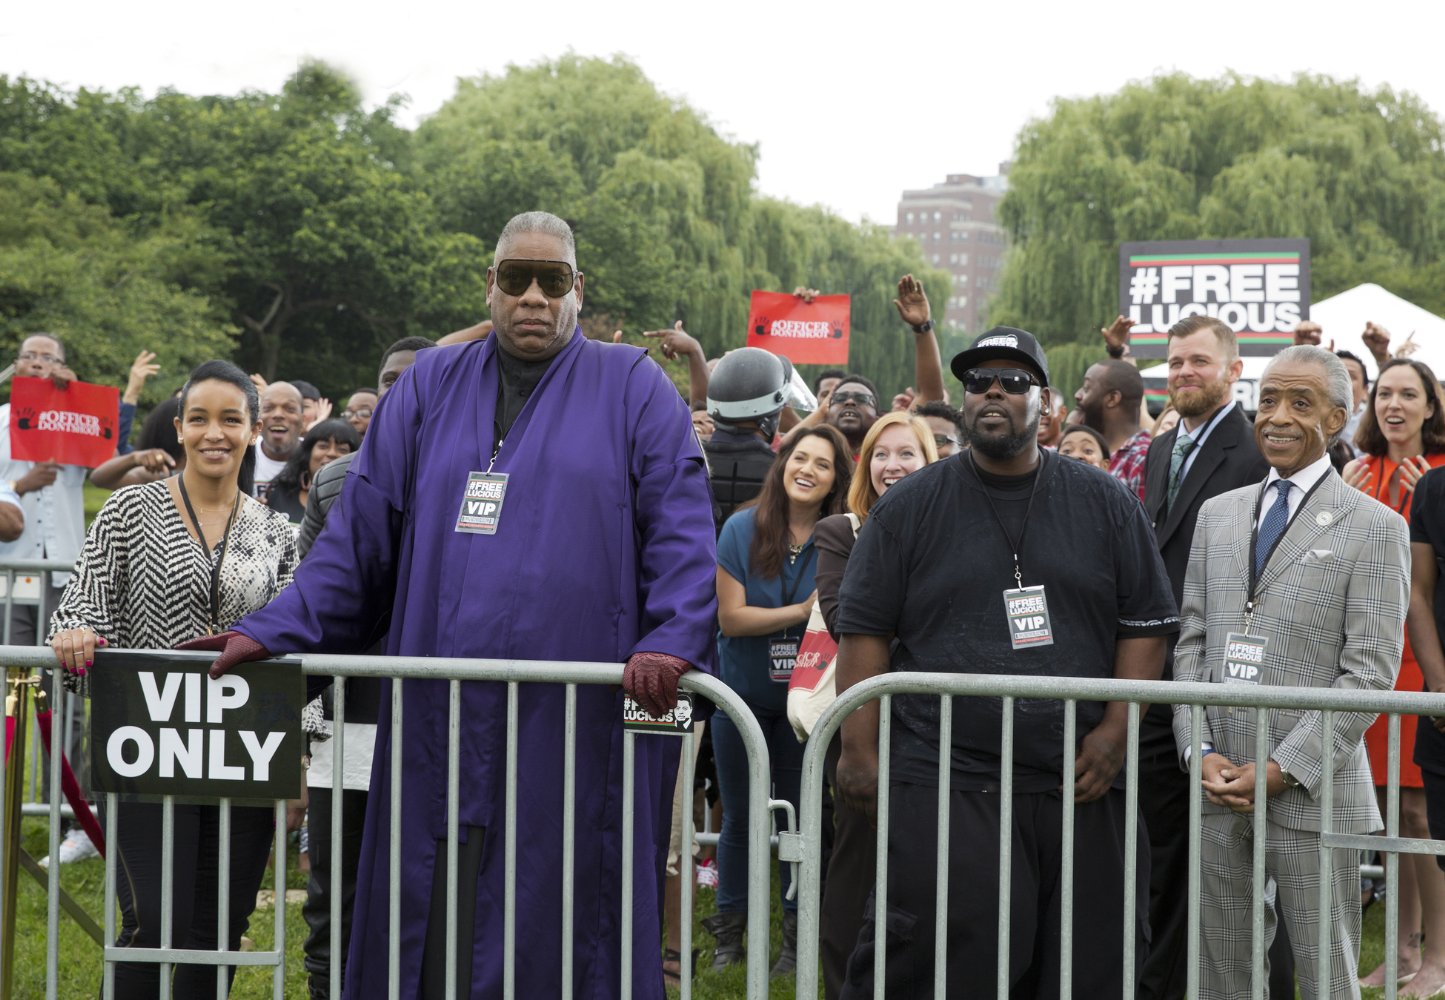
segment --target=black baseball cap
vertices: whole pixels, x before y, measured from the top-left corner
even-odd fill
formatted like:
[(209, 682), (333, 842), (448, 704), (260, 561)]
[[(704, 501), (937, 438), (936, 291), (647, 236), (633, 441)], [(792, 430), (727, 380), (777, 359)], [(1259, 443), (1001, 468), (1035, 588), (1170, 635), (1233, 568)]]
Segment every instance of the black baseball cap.
[(962, 381), (966, 372), (984, 362), (992, 360), (1008, 360), (1024, 362), (1039, 372), (1044, 387), (1049, 386), (1049, 375), (1045, 352), (1034, 336), (1024, 330), (1003, 326), (998, 326), (980, 335), (968, 349), (958, 354), (952, 359), (950, 368), (955, 376)]

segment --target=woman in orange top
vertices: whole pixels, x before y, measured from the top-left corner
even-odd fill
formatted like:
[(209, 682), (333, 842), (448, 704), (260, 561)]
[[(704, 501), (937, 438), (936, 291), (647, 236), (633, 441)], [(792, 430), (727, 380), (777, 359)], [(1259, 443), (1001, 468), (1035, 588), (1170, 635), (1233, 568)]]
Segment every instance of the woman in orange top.
[[(1411, 494), (1420, 477), (1431, 468), (1445, 464), (1445, 413), (1442, 409), (1440, 386), (1430, 368), (1421, 362), (1399, 357), (1382, 366), (1357, 432), (1356, 443), (1365, 456), (1348, 463), (1342, 471), (1345, 481), (1409, 518)], [(1445, 876), (1430, 857), (1405, 854), (1400, 857), (1398, 972), (1402, 982), (1412, 980), (1402, 996), (1429, 996), (1445, 988)], [(1400, 716), (1400, 836), (1429, 838), (1422, 774), (1413, 760), (1417, 716)], [(1366, 732), (1365, 741), (1383, 812), (1388, 778), (1388, 716), (1383, 715)], [(1423, 677), (1406, 635), (1403, 657), (1395, 688), (1404, 691), (1423, 691)], [(1384, 986), (1385, 968), (1383, 964), (1360, 982), (1369, 986)]]

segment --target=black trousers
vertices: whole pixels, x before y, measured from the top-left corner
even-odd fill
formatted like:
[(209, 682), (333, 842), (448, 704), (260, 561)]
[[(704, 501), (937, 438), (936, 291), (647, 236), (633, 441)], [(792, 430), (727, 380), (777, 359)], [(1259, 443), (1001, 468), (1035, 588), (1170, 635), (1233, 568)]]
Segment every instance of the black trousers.
[[(832, 849), (825, 866), (826, 878), (823, 885), (820, 927), (820, 952), (826, 1000), (837, 1000), (842, 994), (849, 957), (856, 946), (875, 886), (876, 848), (876, 829), (867, 814), (852, 808), (834, 795), (832, 814)], [(826, 756), (826, 772), (830, 789), (836, 785), (836, 769), (842, 743), (836, 734)]]
[[(219, 806), (174, 805), (172, 947), (214, 951), (217, 947), (218, 851)], [(162, 873), (162, 805), (153, 803), (121, 802), (117, 814), (118, 863), (117, 894), (121, 912), (121, 927), (116, 944), (121, 947), (156, 948), (161, 946)], [(274, 812), (269, 807), (231, 807), (228, 948), (238, 950), (256, 901), (275, 833)], [(117, 963), (115, 970), (115, 997), (119, 1000), (151, 1000), (159, 994), (159, 965), (148, 963)], [(216, 966), (183, 964), (174, 966), (172, 990), (175, 1000), (216, 997)]]
[[(1147, 841), (1141, 830), (1137, 862), (1136, 921), (1134, 927), (1123, 928), (1125, 808), (1122, 789), (1075, 808), (1075, 845), (1072, 985), (1075, 996), (1112, 997), (1122, 994), (1123, 934), (1132, 934), (1140, 961), (1148, 952), (1147, 908), (1149, 872)], [(936, 863), (937, 788), (895, 782), (891, 786), (886, 945), (886, 993), (890, 998), (933, 997), (936, 892), (939, 881)], [(1060, 985), (1061, 860), (1061, 793), (1015, 793), (1013, 806), (1009, 979), (1012, 998), (1056, 998)], [(997, 977), (1000, 796), (994, 792), (952, 792), (950, 796), (950, 833), (947, 964), (948, 995), (992, 994)], [(873, 965), (878, 936), (871, 902), (865, 913), (858, 945), (849, 961), (844, 999), (865, 1000), (874, 994)]]
[[(1139, 770), (1139, 806), (1148, 834), (1151, 859), (1151, 888), (1149, 906), (1151, 937), (1150, 950), (1138, 980), (1138, 1000), (1184, 1000), (1188, 969), (1188, 912), (1190, 775), (1180, 767), (1173, 743), (1141, 751)], [(1271, 997), (1294, 997), (1294, 960), (1285, 924), (1280, 920), (1269, 953)]]
[(461, 826), (458, 847), (458, 875), (456, 887), (450, 890), (447, 881), (447, 842), (436, 841), (436, 858), (423, 953), (420, 986), (420, 1000), (455, 1000), (445, 994), (446, 910), (448, 896), (454, 892), (457, 900), (456, 996), (470, 996), (475, 936), (475, 914), (486, 829), (473, 826)]
[(342, 981), (344, 985), (345, 964), (350, 935), (364, 820), (368, 792), (361, 790), (343, 790), (342, 795), (342, 841), (337, 884), (332, 883), (332, 825), (333, 789), (310, 787), (309, 792), (308, 823), (310, 874), (303, 914), (309, 929), (304, 948), (311, 997), (320, 1000), (329, 997), (331, 962), (331, 908), (333, 891), (341, 895), (341, 950), (337, 960), (342, 964)]

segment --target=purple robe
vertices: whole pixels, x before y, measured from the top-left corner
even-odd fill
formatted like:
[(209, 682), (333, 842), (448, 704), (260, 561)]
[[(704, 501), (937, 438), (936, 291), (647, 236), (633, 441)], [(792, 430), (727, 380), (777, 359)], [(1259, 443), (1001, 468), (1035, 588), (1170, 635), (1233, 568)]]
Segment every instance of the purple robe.
[[(236, 627), (274, 652), (357, 651), (372, 623), (389, 610), (388, 654), (620, 662), (636, 651), (662, 651), (714, 672), (715, 547), (705, 466), (684, 402), (659, 367), (637, 348), (589, 341), (578, 331), (550, 366), (507, 435), (492, 470), (510, 475), (496, 535), (455, 532), (469, 473), (488, 469), (499, 380), (496, 339), (424, 351), (380, 404), (341, 496), (290, 589)], [(445, 865), (447, 682), (412, 680), (404, 685), (401, 885), (389, 880), (390, 700), (383, 701), (363, 844), (346, 981), (347, 998), (382, 996), (387, 975), (389, 892), (401, 892), (401, 996), (417, 996), (434, 865)], [(582, 685), (577, 694), (576, 843), (574, 883), (574, 997), (612, 997), (620, 992), (622, 695), (615, 686)], [(519, 701), (515, 983), (517, 996), (557, 996), (560, 991), (562, 801), (564, 690), (560, 685), (521, 685)], [(506, 686), (469, 682), (462, 685), (459, 825), (485, 828), (473, 947), (473, 998), (501, 995)], [(659, 902), (678, 741), (653, 735), (636, 739), (633, 996), (662, 999)]]

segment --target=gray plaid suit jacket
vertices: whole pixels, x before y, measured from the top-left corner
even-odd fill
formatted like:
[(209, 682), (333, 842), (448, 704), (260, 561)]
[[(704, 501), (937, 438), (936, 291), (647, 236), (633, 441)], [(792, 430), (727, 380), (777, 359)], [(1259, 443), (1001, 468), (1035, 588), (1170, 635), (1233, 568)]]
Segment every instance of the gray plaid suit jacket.
[[(1331, 470), (1302, 504), (1261, 575), (1251, 633), (1270, 637), (1262, 685), (1391, 691), (1401, 661), (1410, 569), (1408, 530), (1403, 518), (1371, 497), (1349, 487)], [(1174, 677), (1183, 682), (1221, 681), (1227, 633), (1244, 631), (1252, 535), (1263, 483), (1225, 493), (1207, 502), (1200, 511), (1184, 585)], [(1270, 757), (1303, 784), (1269, 799), (1267, 819), (1289, 829), (1320, 831), (1324, 736), (1320, 712), (1276, 709), (1268, 714)], [(1364, 834), (1382, 828), (1362, 736), (1375, 714), (1336, 712), (1333, 748), (1335, 773), (1333, 830)], [(1203, 739), (1237, 765), (1254, 762), (1256, 712), (1209, 706), (1205, 711)], [(1190, 707), (1174, 708), (1174, 732), (1183, 767), (1191, 740)], [(1205, 801), (1205, 811), (1227, 811)]]

